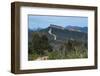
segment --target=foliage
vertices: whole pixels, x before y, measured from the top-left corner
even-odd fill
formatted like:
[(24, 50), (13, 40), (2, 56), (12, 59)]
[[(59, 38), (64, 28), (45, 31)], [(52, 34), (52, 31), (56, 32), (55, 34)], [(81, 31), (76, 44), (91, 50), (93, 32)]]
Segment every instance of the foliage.
[(39, 57), (39, 55), (35, 53), (31, 53), (33, 54), (28, 54), (28, 60), (34, 60)]
[(28, 42), (28, 54), (29, 52), (28, 59), (31, 60), (35, 60), (39, 57), (48, 56), (48, 59), (70, 59), (83, 58), (87, 58), (88, 56), (88, 47), (87, 49), (88, 44), (87, 42), (79, 39), (78, 40), (76, 39), (71, 39), (73, 38), (62, 40), (55, 40), (57, 41), (51, 40), (53, 41), (49, 40), (49, 39), (47, 34), (38, 32), (33, 32), (32, 35), (32, 40)]
[(68, 40), (70, 41), (66, 42), (60, 46), (62, 47), (59, 48), (59, 50), (53, 51), (52, 52), (48, 54), (48, 59), (69, 59), (82, 58), (87, 58), (88, 57), (87, 53), (88, 54), (86, 46), (86, 43), (78, 42), (80, 41)]
[(32, 38), (32, 42), (29, 43), (29, 53), (33, 53), (33, 52), (41, 56), (46, 54), (48, 52), (46, 51), (51, 51), (52, 49), (52, 48), (49, 44), (48, 39), (46, 35), (40, 35), (37, 33), (33, 33)]

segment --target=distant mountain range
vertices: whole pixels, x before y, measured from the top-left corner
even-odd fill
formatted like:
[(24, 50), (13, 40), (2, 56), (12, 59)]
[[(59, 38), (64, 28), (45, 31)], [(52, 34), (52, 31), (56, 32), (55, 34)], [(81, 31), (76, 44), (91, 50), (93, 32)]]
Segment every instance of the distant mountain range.
[(87, 33), (88, 29), (88, 27), (84, 27), (74, 26), (69, 26), (65, 27), (65, 29), (73, 31), (83, 32)]
[(52, 24), (51, 23), (49, 27), (54, 28), (65, 30), (64, 29), (71, 31), (83, 32), (87, 33), (88, 29), (88, 27), (84, 27), (74, 26), (69, 25), (69, 26), (64, 27)]
[(37, 32), (41, 34), (43, 34), (47, 35), (47, 36), (49, 40), (53, 40), (54, 39), (53, 36), (48, 33), (50, 30), (51, 29), (52, 30), (51, 33), (56, 36), (56, 40), (57, 39), (56, 41), (61, 41), (70, 40), (71, 39), (85, 42), (87, 41), (87, 35), (88, 27), (82, 27), (74, 26), (70, 26), (64, 27), (52, 24), (50, 24), (50, 26), (46, 28), (37, 30), (38, 31), (30, 30), (29, 28), (28, 33), (29, 41), (30, 41), (32, 37), (32, 33)]

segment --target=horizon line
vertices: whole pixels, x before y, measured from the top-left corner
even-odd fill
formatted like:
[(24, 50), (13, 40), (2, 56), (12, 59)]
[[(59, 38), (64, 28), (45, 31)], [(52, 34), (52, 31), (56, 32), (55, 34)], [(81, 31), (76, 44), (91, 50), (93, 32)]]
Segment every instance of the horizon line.
[[(30, 30), (35, 29), (43, 29), (47, 28), (51, 26), (51, 23), (49, 26), (42, 28), (44, 27), (39, 27), (35, 28), (37, 27), (33, 28), (29, 28), (28, 26), (28, 29), (32, 29)], [(65, 26), (65, 27), (58, 25), (52, 24), (55, 26), (59, 26), (65, 28), (68, 26), (70, 26), (74, 27), (74, 25), (69, 25)], [(87, 27), (88, 29), (88, 26), (77, 26), (75, 25), (77, 27), (81, 27), (82, 28)]]

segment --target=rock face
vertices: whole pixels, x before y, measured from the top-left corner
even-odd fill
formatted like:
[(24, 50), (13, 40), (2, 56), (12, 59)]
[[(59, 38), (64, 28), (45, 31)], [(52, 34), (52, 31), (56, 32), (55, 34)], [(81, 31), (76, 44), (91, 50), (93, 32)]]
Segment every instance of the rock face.
[(53, 28), (60, 29), (64, 30), (64, 27), (58, 25), (50, 24), (49, 28)]

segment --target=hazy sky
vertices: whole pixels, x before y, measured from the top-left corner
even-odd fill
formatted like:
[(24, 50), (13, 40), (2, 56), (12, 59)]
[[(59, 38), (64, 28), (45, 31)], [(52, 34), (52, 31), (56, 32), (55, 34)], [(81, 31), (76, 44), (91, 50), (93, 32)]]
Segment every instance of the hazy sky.
[(83, 17), (69, 16), (44, 16), (40, 15), (42, 16), (34, 15), (29, 15), (28, 18), (28, 28), (33, 29), (41, 28), (45, 28), (49, 26), (51, 25), (49, 24), (53, 24), (58, 25), (64, 27), (71, 25), (72, 26), (77, 26), (84, 27), (88, 26), (88, 17)]

